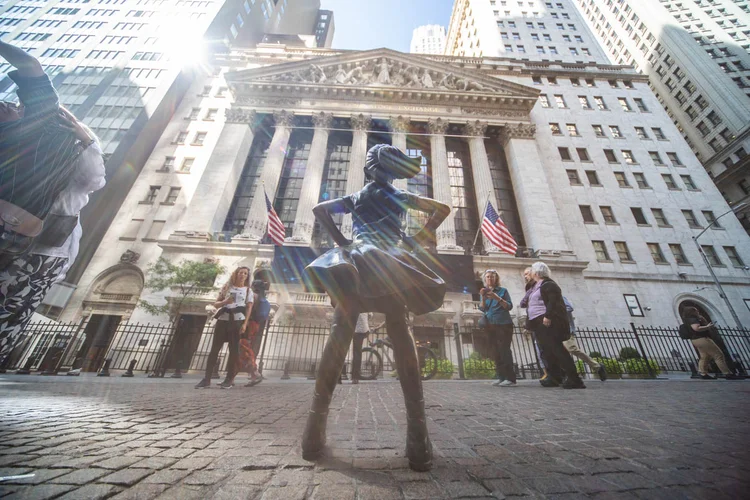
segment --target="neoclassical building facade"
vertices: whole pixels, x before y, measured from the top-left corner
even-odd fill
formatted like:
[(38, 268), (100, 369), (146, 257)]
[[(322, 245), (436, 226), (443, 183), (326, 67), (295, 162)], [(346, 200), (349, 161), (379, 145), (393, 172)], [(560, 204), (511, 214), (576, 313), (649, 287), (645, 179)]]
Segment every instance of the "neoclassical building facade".
[[(685, 300), (699, 304), (715, 321), (733, 326), (731, 315), (715, 290), (707, 268), (692, 238), (729, 207), (649, 88), (647, 78), (621, 66), (403, 54), (392, 50), (343, 51), (260, 45), (215, 56), (213, 69), (193, 84), (147, 162), (60, 318), (76, 321), (97, 315), (119, 316), (121, 320), (168, 322), (168, 316), (153, 318), (136, 306), (140, 297), (156, 302), (171, 301), (174, 294), (144, 289), (147, 267), (162, 255), (174, 261), (216, 258), (230, 271), (238, 265), (272, 264), (276, 276), (270, 297), (277, 311), (274, 321), (290, 323), (325, 323), (331, 315), (330, 302), (301, 272), (306, 262), (333, 244), (316, 224), (312, 211), (315, 203), (359, 190), (366, 181), (363, 168), (367, 147), (384, 141), (422, 158), (422, 173), (396, 185), (448, 203), (453, 211), (436, 233), (434, 266), (450, 285), (443, 308), (415, 320), (416, 324), (448, 329), (477, 320), (475, 278), (486, 268), (496, 269), (516, 302), (523, 296), (522, 270), (538, 259), (548, 263), (566, 295), (576, 304), (577, 323), (590, 326), (675, 325)], [(750, 325), (750, 239), (731, 213), (699, 237), (701, 245), (741, 320)], [(476, 235), (488, 199), (503, 218), (521, 248), (515, 256), (504, 254)], [(277, 248), (265, 238), (267, 215), (265, 192), (286, 227), (286, 245)], [(202, 315), (202, 303), (192, 302), (173, 314)], [(410, 213), (405, 221), (407, 232), (417, 231), (424, 219)], [(344, 233), (351, 234), (351, 218), (337, 219)], [(220, 286), (228, 277), (216, 277)]]

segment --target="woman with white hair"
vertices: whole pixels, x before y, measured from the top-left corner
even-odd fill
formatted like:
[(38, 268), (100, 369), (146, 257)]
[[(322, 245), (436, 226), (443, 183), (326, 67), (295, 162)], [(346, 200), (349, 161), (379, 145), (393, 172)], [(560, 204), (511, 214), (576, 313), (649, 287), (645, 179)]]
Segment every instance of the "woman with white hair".
[(563, 344), (570, 336), (570, 326), (560, 287), (551, 279), (549, 267), (544, 262), (536, 262), (531, 267), (531, 276), (535, 283), (521, 303), (521, 307), (527, 307), (529, 321), (545, 359), (548, 377), (540, 383), (545, 387), (552, 387), (561, 386), (567, 389), (586, 388), (577, 372), (574, 362)]

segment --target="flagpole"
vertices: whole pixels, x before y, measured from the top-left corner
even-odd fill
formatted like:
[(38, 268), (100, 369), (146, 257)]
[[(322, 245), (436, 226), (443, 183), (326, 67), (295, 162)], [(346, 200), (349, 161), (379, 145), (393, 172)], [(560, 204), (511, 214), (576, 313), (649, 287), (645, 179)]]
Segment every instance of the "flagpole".
[(478, 229), (476, 233), (472, 248), (475, 247), (481, 230), (481, 221), (484, 217), (486, 213), (487, 207), (490, 201), (491, 191), (492, 190), (489, 190), (487, 196), (486, 202), (483, 209), (482, 213), (480, 215), (480, 221)]

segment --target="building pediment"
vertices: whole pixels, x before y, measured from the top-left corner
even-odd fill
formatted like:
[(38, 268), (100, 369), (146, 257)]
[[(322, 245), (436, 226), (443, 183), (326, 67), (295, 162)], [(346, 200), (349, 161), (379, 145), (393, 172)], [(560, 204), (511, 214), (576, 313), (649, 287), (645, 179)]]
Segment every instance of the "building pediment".
[(540, 91), (530, 87), (486, 75), (480, 71), (463, 68), (447, 63), (436, 61), (415, 54), (406, 54), (388, 49), (376, 49), (367, 51), (359, 51), (238, 71), (226, 74), (226, 80), (235, 95), (237, 104), (253, 104), (259, 96), (274, 96), (278, 98), (313, 95), (341, 99), (351, 96), (361, 100), (375, 100), (379, 98), (439, 102), (460, 101), (464, 103), (499, 104), (529, 111), (536, 101)]

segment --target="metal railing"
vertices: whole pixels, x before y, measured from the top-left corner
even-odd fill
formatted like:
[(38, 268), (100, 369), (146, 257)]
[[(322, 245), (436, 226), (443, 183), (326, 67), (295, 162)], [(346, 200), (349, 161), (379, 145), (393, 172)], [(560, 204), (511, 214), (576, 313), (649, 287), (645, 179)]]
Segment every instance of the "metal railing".
[[(200, 333), (183, 332), (169, 324), (120, 323), (102, 342), (98, 332), (88, 332), (86, 322), (76, 323), (31, 323), (16, 342), (15, 347), (0, 363), (0, 368), (25, 373), (37, 371), (47, 374), (78, 368), (88, 371), (99, 371), (108, 359), (109, 370), (128, 370), (159, 376), (170, 370), (201, 372), (205, 369), (212, 342), (213, 324), (206, 325)], [(651, 378), (670, 373), (695, 374), (699, 356), (689, 341), (680, 339), (677, 328), (661, 327), (637, 327), (631, 323), (630, 328), (578, 328), (576, 337), (579, 347), (604, 365), (612, 378), (627, 377)], [(432, 349), (439, 359), (438, 378), (494, 378), (493, 351), (486, 332), (480, 328), (454, 326), (453, 331), (415, 327), (415, 337), (419, 343)], [(314, 376), (330, 331), (327, 325), (286, 324), (276, 323), (265, 328), (261, 350), (256, 354), (263, 371)], [(750, 334), (745, 330), (733, 328), (716, 328), (712, 336), (742, 374), (746, 374), (750, 361)], [(543, 371), (531, 335), (516, 326), (511, 346), (518, 378), (538, 378)], [(219, 354), (218, 366), (220, 371), (225, 371), (229, 352), (225, 344)], [(370, 334), (363, 346), (387, 335), (383, 328)], [(351, 373), (351, 348), (346, 359), (346, 372)], [(384, 355), (384, 374), (394, 370)], [(581, 373), (591, 372), (581, 361), (576, 360)], [(473, 309), (473, 304), (464, 301), (462, 310)]]

